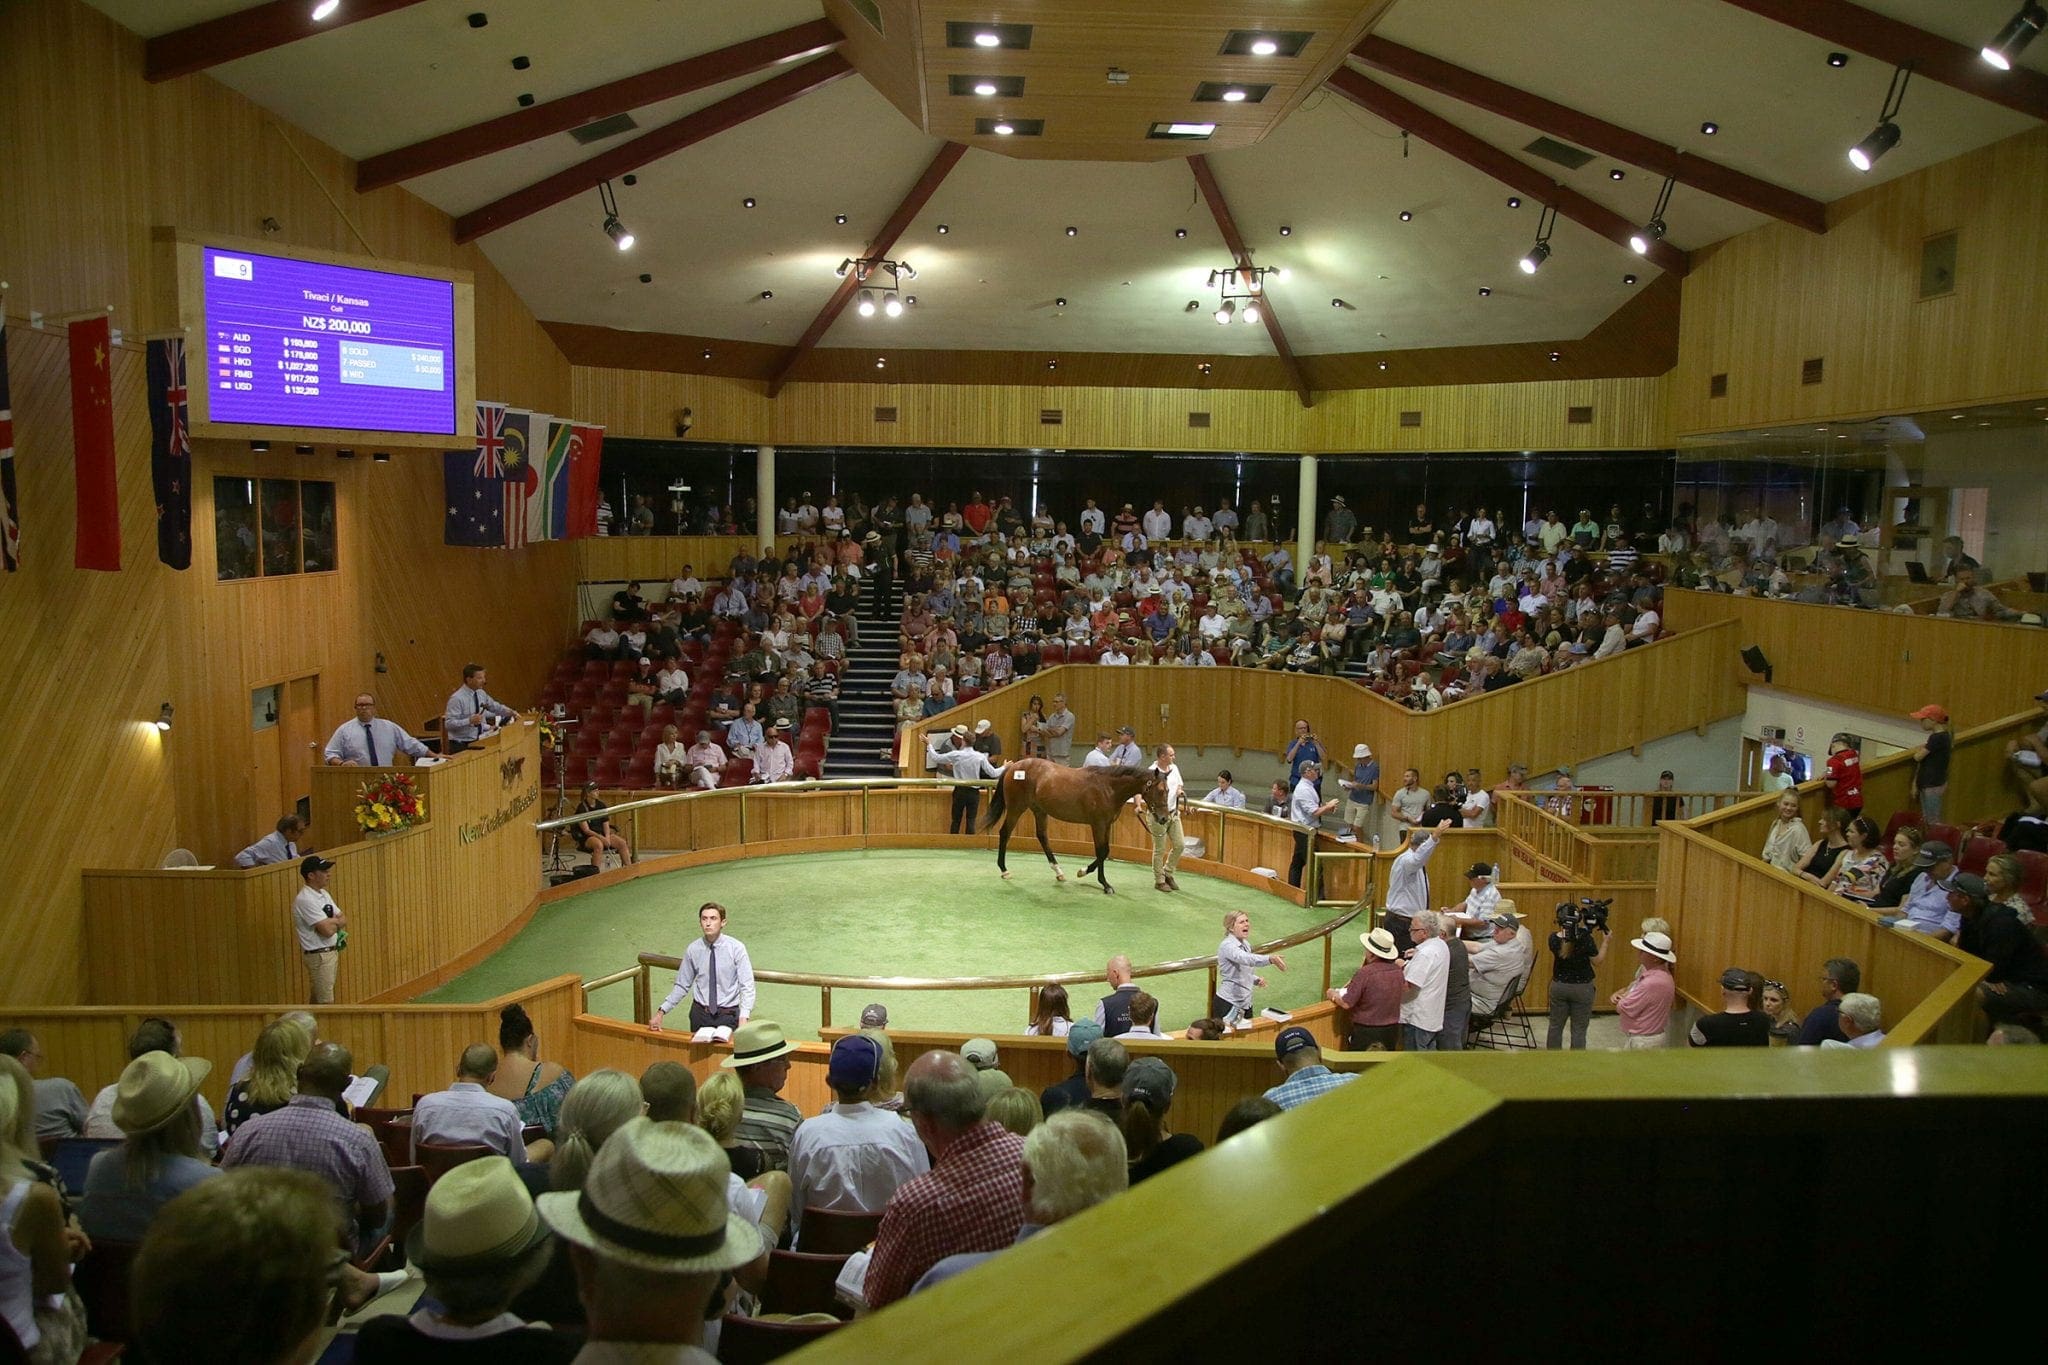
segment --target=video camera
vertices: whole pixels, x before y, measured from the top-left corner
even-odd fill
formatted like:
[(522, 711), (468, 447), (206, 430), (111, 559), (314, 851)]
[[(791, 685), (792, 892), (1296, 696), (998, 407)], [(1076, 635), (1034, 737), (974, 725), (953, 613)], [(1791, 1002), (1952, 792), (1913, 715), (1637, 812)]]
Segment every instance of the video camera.
[(1567, 938), (1585, 938), (1596, 930), (1604, 933), (1609, 931), (1609, 914), (1613, 902), (1612, 898), (1601, 900), (1587, 897), (1575, 902), (1562, 902), (1556, 906), (1556, 916), (1560, 931)]

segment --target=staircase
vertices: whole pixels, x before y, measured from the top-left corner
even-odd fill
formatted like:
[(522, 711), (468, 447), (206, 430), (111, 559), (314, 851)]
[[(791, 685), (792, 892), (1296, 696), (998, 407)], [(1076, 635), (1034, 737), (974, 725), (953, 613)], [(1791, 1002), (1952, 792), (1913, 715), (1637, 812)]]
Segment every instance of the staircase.
[(832, 737), (822, 772), (825, 778), (875, 778), (895, 776), (895, 763), (880, 756), (885, 747), (893, 751), (896, 725), (890, 686), (898, 667), (898, 637), (904, 599), (900, 580), (892, 580), (891, 593), (881, 620), (873, 619), (871, 602), (862, 602), (861, 644), (849, 648), (847, 666), (840, 676), (839, 724)]

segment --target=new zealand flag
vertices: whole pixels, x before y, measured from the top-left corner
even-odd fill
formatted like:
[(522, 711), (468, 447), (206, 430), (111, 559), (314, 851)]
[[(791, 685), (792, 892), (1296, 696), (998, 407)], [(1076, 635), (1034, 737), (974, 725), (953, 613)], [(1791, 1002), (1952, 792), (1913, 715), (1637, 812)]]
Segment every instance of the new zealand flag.
[(152, 464), (160, 561), (179, 571), (190, 567), (191, 558), (191, 487), (192, 465), (187, 406), (187, 375), (184, 340), (174, 338), (148, 342), (147, 351), (149, 410), (152, 429)]

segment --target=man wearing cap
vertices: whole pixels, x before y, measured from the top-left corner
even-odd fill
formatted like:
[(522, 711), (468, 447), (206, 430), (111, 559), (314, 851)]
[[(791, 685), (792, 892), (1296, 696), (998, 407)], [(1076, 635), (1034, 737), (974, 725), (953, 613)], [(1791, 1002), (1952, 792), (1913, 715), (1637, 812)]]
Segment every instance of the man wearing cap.
[(1929, 840), (1921, 845), (1911, 866), (1917, 871), (1897, 914), (1884, 916), (1880, 922), (1886, 926), (1925, 934), (1943, 941), (1952, 941), (1961, 926), (1961, 917), (1949, 903), (1949, 885), (1955, 873), (1955, 855), (1949, 845), (1939, 840)]
[(863, 1283), (868, 1308), (877, 1310), (904, 1296), (937, 1261), (958, 1253), (997, 1250), (1013, 1242), (1023, 1221), (1022, 1140), (985, 1116), (986, 1099), (970, 1064), (955, 1053), (925, 1052), (909, 1068), (905, 1077), (906, 1109), (920, 1139), (932, 1155), (932, 1169), (904, 1183), (888, 1203)]
[(1153, 846), (1152, 861), (1156, 891), (1175, 892), (1179, 890), (1174, 876), (1184, 851), (1185, 839), (1181, 817), (1181, 805), (1185, 792), (1183, 777), (1175, 762), (1176, 752), (1171, 744), (1162, 744), (1157, 747), (1152, 767), (1162, 774), (1161, 806), (1164, 815), (1154, 818), (1142, 795), (1132, 797), (1132, 803), (1141, 821), (1150, 833)]
[(1411, 916), (1428, 908), (1430, 895), (1425, 864), (1440, 844), (1442, 833), (1450, 827), (1451, 821), (1446, 817), (1417, 838), (1411, 838), (1406, 847), (1395, 859), (1389, 873), (1382, 922), (1389, 930), (1399, 950), (1405, 955), (1413, 945), (1410, 928)]
[(1702, 1016), (1689, 1031), (1689, 1042), (1691, 1047), (1769, 1047), (1771, 1018), (1752, 1007), (1752, 974), (1744, 969), (1730, 966), (1720, 975), (1719, 983), (1723, 999), (1723, 1009), (1719, 1012)]
[(1486, 927), (1502, 901), (1501, 894), (1494, 882), (1495, 868), (1484, 860), (1473, 863), (1464, 874), (1468, 883), (1468, 895), (1458, 907), (1445, 907), (1440, 913), (1450, 919), (1452, 932)]
[(1519, 982), (1526, 982), (1534, 959), (1533, 939), (1508, 900), (1497, 903), (1493, 914), (1486, 920), (1487, 938), (1462, 944), (1469, 957), (1471, 1012), (1480, 1016), (1491, 1015)]
[(523, 1135), (523, 1120), (512, 1102), (488, 1091), (487, 1086), (496, 1078), (499, 1056), (489, 1044), (479, 1043), (466, 1047), (460, 1057), (455, 1078), (448, 1089), (421, 1096), (415, 1105), (410, 1135), (415, 1162), (420, 1142), (451, 1146), (482, 1145), (522, 1165), (527, 1159)]
[(776, 720), (766, 739), (756, 750), (753, 756), (753, 769), (749, 780), (752, 785), (788, 781), (794, 776), (793, 754), (787, 741), (791, 730), (791, 723), (787, 718)]
[(330, 872), (336, 864), (315, 854), (306, 856), (300, 863), (302, 885), (293, 902), (293, 919), (297, 939), (311, 982), (311, 1004), (333, 1003), (339, 953), (349, 921), (327, 890)]
[(512, 1303), (543, 1274), (553, 1250), (548, 1227), (540, 1221), (531, 1195), (508, 1160), (494, 1156), (462, 1164), (444, 1174), (427, 1193), (423, 1218), (406, 1237), (406, 1260), (424, 1275), (426, 1306), (407, 1317), (383, 1313), (364, 1322), (357, 1335), (356, 1356), (366, 1362), (416, 1360), (504, 1362), (508, 1365), (541, 1365), (572, 1360), (579, 1347), (542, 1324), (528, 1324), (509, 1311)]
[(1145, 761), (1136, 740), (1134, 726), (1124, 725), (1118, 729), (1115, 746), (1109, 751), (1108, 761), (1111, 766), (1143, 767)]
[(1073, 1072), (1068, 1078), (1042, 1090), (1040, 1096), (1042, 1111), (1048, 1116), (1062, 1109), (1084, 1106), (1090, 1094), (1085, 1070), (1090, 1046), (1104, 1036), (1102, 1026), (1090, 1019), (1072, 1023), (1066, 1036), (1066, 1047), (1073, 1064)]
[[(1453, 966), (1450, 945), (1442, 936), (1442, 924), (1435, 913), (1423, 909), (1410, 917), (1410, 932), (1415, 945), (1404, 969), (1405, 989), (1400, 1014), (1404, 1051), (1462, 1050), (1462, 1024), (1450, 1047), (1441, 1048), (1449, 1031), (1447, 1015)], [(1469, 1015), (1469, 990), (1464, 1001)]]
[(1915, 800), (1924, 822), (1935, 823), (1942, 819), (1942, 804), (1948, 780), (1953, 741), (1948, 712), (1941, 705), (1929, 704), (1911, 713), (1911, 718), (1920, 723), (1926, 733), (1923, 742), (1911, 753), (1916, 763), (1914, 778)]
[(1353, 751), (1354, 766), (1349, 778), (1340, 778), (1340, 785), (1345, 795), (1344, 823), (1346, 829), (1352, 837), (1360, 839), (1379, 837), (1377, 790), (1381, 775), (1380, 766), (1369, 745), (1362, 742), (1355, 745)]
[(714, 1357), (700, 1348), (708, 1304), (723, 1275), (764, 1258), (767, 1248), (756, 1226), (728, 1208), (726, 1192), (729, 1164), (717, 1143), (699, 1127), (675, 1123), (656, 1124), (643, 1116), (632, 1119), (601, 1146), (582, 1190), (545, 1193), (536, 1201), (541, 1219), (567, 1244), (587, 1320), (586, 1344), (578, 1360), (664, 1362), (670, 1365), (713, 1365)]
[(1281, 1030), (1274, 1043), (1276, 1060), (1286, 1077), (1282, 1083), (1264, 1092), (1264, 1097), (1284, 1110), (1295, 1108), (1356, 1079), (1356, 1074), (1332, 1072), (1324, 1063), (1318, 1044), (1306, 1028), (1293, 1026)]
[(1251, 924), (1245, 911), (1228, 911), (1224, 921), (1226, 933), (1218, 949), (1218, 988), (1210, 1003), (1210, 1012), (1229, 1027), (1251, 1016), (1253, 989), (1267, 984), (1255, 972), (1255, 968), (1270, 964), (1283, 971), (1287, 970), (1284, 960), (1279, 954), (1268, 955), (1252, 952), (1248, 946)]
[(328, 1041), (316, 1045), (297, 1069), (297, 1093), (283, 1108), (248, 1119), (237, 1129), (221, 1161), (222, 1167), (271, 1166), (302, 1170), (320, 1176), (334, 1192), (354, 1251), (373, 1241), (389, 1217), (394, 1186), (381, 1145), (368, 1128), (346, 1119), (337, 1107), (351, 1079), (353, 1060), (347, 1049)]
[(833, 1043), (826, 1080), (837, 1099), (824, 1112), (799, 1124), (789, 1145), (788, 1169), (792, 1187), (792, 1222), (799, 1222), (806, 1207), (867, 1214), (881, 1211), (900, 1185), (930, 1169), (930, 1161), (911, 1124), (874, 1106), (882, 1068), (881, 1046), (871, 1037), (853, 1033)]
[(927, 757), (933, 769), (946, 772), (960, 784), (953, 787), (948, 833), (973, 834), (979, 810), (979, 788), (968, 784), (979, 778), (1000, 778), (1006, 765), (998, 766), (990, 762), (988, 756), (973, 745), (968, 728), (965, 724), (957, 724), (943, 736), (927, 736)]
[(764, 1170), (785, 1170), (788, 1164), (791, 1140), (803, 1117), (795, 1105), (779, 1095), (789, 1077), (790, 1057), (795, 1051), (776, 1022), (755, 1019), (741, 1026), (732, 1039), (732, 1054), (721, 1061), (720, 1067), (735, 1071), (743, 1086), (745, 1101), (734, 1144), (758, 1153)]
[(158, 1151), (147, 1179), (129, 1169), (130, 1143), (102, 1151), (91, 1159), (79, 1208), (80, 1221), (87, 1235), (97, 1240), (140, 1242), (160, 1208), (184, 1191), (219, 1174), (198, 1149), (198, 1091), (212, 1068), (206, 1059), (173, 1057), (165, 1052), (149, 1052), (130, 1061), (121, 1075), (112, 1118), (124, 1136), (131, 1139), (173, 1130), (149, 1144)]
[(1399, 1013), (1405, 982), (1397, 948), (1390, 932), (1382, 926), (1359, 936), (1365, 952), (1360, 966), (1344, 988), (1329, 990), (1327, 998), (1350, 1014), (1345, 1044), (1346, 1051), (1396, 1051), (1399, 1034)]
[(1626, 1037), (1621, 1050), (1659, 1049), (1666, 1046), (1669, 1018), (1675, 999), (1675, 983), (1671, 970), (1676, 958), (1671, 939), (1667, 934), (1652, 931), (1630, 941), (1639, 953), (1640, 970), (1631, 985), (1611, 995)]
[(400, 753), (415, 761), (430, 755), (428, 748), (395, 723), (377, 716), (375, 700), (370, 693), (362, 693), (355, 698), (353, 719), (338, 727), (323, 750), (324, 762), (330, 766), (394, 766)]
[(463, 684), (451, 693), (444, 708), (442, 748), (445, 753), (459, 753), (496, 728), (517, 718), (515, 712), (492, 697), (485, 689), (487, 678), (485, 665), (468, 662), (463, 669)]
[(1976, 988), (1979, 1004), (1993, 1024), (2048, 1010), (2048, 952), (2012, 906), (1991, 901), (1985, 881), (1976, 874), (1958, 873), (1950, 884), (1950, 904), (1962, 918), (1956, 946), (1992, 964), (1983, 982)]
[(859, 1017), (859, 1026), (863, 1029), (886, 1030), (889, 1020), (889, 1012), (883, 1004), (871, 1003), (863, 1008)]
[(689, 1021), (692, 1032), (705, 1028), (738, 1029), (746, 1024), (755, 1006), (756, 990), (750, 959), (744, 944), (724, 933), (728, 911), (719, 903), (707, 902), (700, 908), (699, 919), (702, 936), (685, 947), (673, 986), (649, 1022), (649, 1030), (660, 1032), (665, 1018), (686, 995), (692, 998)]

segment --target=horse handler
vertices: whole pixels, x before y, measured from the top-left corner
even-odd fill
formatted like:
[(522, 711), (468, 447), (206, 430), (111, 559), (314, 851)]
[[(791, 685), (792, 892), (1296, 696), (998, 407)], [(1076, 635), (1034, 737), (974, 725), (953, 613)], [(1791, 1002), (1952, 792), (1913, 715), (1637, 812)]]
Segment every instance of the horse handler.
[(1005, 766), (993, 765), (982, 751), (973, 747), (968, 726), (954, 725), (946, 736), (929, 738), (927, 756), (933, 768), (946, 770), (962, 784), (953, 788), (948, 833), (974, 834), (979, 808), (979, 789), (967, 784), (980, 777), (1000, 777)]
[(1184, 793), (1183, 778), (1175, 762), (1176, 752), (1169, 743), (1157, 746), (1152, 767), (1160, 773), (1161, 801), (1157, 815), (1150, 812), (1142, 795), (1132, 798), (1140, 819), (1150, 832), (1153, 843), (1152, 862), (1157, 892), (1178, 892), (1175, 876), (1185, 845), (1181, 815), (1181, 804)]

